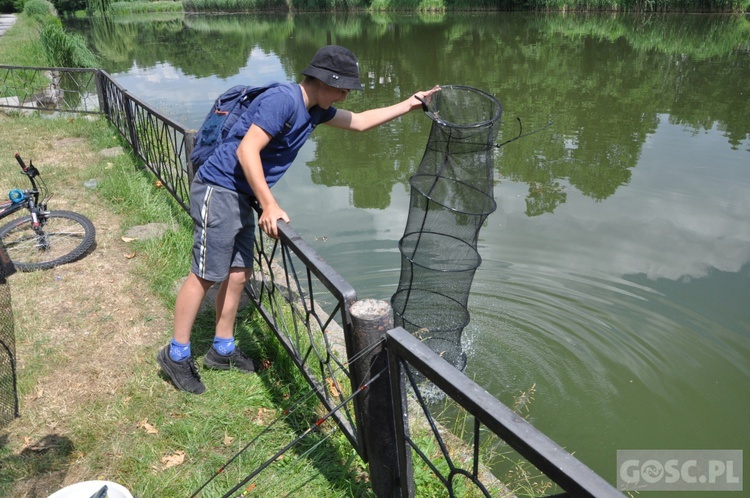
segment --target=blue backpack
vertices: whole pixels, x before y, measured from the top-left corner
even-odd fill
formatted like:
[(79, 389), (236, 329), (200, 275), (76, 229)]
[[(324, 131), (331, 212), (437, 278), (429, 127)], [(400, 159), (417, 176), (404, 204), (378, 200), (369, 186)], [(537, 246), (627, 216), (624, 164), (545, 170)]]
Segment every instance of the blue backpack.
[[(189, 158), (196, 169), (202, 165), (213, 153), (226, 137), (233, 126), (255, 98), (266, 90), (281, 85), (281, 83), (271, 83), (264, 86), (251, 86), (239, 85), (231, 87), (220, 95), (216, 100), (197, 133), (194, 146)], [(287, 127), (292, 126), (288, 122)]]

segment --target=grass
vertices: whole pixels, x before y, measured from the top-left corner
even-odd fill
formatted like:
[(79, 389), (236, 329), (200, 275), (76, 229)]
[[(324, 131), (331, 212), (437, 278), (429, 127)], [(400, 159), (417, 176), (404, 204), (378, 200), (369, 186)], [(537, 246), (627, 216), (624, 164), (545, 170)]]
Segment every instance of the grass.
[[(76, 118), (0, 117), (0, 131), (7, 139), (0, 147), (0, 184), (4, 187), (24, 179), (15, 171), (11, 153), (18, 151), (37, 165), (55, 194), (50, 207), (72, 207), (90, 217), (99, 230), (96, 250), (78, 262), (49, 271), (11, 276), (22, 416), (2, 431), (4, 444), (0, 450), (0, 496), (24, 497), (40, 491), (49, 494), (66, 483), (99, 478), (120, 482), (139, 496), (188, 497), (252, 440), (252, 445), (199, 496), (219, 496), (303, 433), (320, 417), (316, 402), (298, 403), (309, 390), (256, 314), (246, 309), (238, 319), (236, 336), (242, 349), (271, 366), (253, 377), (236, 372), (201, 372), (209, 391), (201, 397), (179, 392), (160, 376), (153, 356), (171, 335), (171, 308), (178, 279), (186, 273), (190, 242), (190, 221), (128, 154), (112, 158), (101, 156), (96, 151), (120, 145), (115, 132), (104, 122)], [(259, 494), (293, 495), (303, 489), (308, 496), (367, 496), (368, 487), (362, 462), (354, 456), (351, 446), (332, 425), (325, 424), (310, 433), (250, 483)], [(124, 242), (122, 236), (130, 226), (161, 221), (179, 228), (155, 240)], [(197, 354), (203, 354), (213, 334), (213, 311), (202, 313), (193, 334)], [(98, 181), (93, 193), (81, 185), (92, 178)]]
[(0, 61), (7, 65), (30, 66), (48, 65), (52, 67), (96, 67), (96, 60), (94, 56), (86, 46), (82, 37), (65, 32), (57, 18), (52, 16), (41, 17), (36, 15), (18, 14), (16, 22), (11, 29), (4, 34), (0, 46)]
[(17, 15), (16, 24), (2, 36), (0, 47), (0, 61), (7, 65), (30, 66), (35, 66), (45, 59), (43, 48), (38, 32), (39, 28), (39, 23), (35, 18), (24, 15)]

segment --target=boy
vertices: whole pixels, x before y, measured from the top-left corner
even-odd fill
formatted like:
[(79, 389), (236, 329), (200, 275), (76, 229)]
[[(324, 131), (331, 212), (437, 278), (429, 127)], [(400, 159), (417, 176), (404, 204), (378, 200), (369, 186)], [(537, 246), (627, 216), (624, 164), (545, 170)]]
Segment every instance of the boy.
[(235, 319), (245, 284), (252, 274), (255, 225), (251, 199), (256, 198), (263, 210), (257, 224), (270, 237), (277, 238), (277, 220), (290, 221), (289, 216), (277, 203), (270, 190), (291, 165), (300, 149), (319, 123), (346, 130), (366, 131), (422, 107), (440, 87), (421, 92), (395, 105), (355, 113), (333, 107), (336, 102), (344, 102), (350, 91), (363, 89), (359, 76), (359, 67), (355, 55), (344, 47), (329, 45), (318, 50), (310, 64), (302, 73), (306, 77), (298, 84), (285, 84), (270, 89), (255, 98), (222, 143), (200, 168), (191, 186), (190, 203), (194, 226), (193, 261), (191, 271), (176, 298), (173, 339), (157, 356), (157, 362), (178, 388), (199, 395), (206, 390), (191, 356), (190, 343), (191, 330), (205, 294), (215, 282), (222, 282), (216, 297), (216, 325), (214, 342), (203, 360), (206, 367), (225, 370), (233, 367), (248, 373), (255, 372), (255, 363), (235, 347), (233, 333)]

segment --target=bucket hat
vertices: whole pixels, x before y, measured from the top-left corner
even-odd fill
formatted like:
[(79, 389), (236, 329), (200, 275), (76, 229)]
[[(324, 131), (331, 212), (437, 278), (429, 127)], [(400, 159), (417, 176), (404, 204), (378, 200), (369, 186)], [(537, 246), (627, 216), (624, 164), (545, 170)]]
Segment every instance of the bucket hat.
[(343, 47), (335, 45), (328, 45), (322, 47), (317, 51), (310, 64), (301, 74), (313, 77), (332, 87), (341, 89), (362, 90), (363, 88), (359, 78), (359, 67), (357, 59), (351, 51)]

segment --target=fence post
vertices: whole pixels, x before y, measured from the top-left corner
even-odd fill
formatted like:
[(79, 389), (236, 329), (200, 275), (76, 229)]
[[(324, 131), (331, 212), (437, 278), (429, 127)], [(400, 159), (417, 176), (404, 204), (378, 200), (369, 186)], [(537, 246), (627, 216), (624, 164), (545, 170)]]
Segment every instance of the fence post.
[(379, 374), (376, 380), (358, 396), (354, 398), (356, 412), (360, 421), (358, 425), (362, 433), (360, 439), (364, 447), (364, 454), (369, 465), (371, 485), (376, 496), (380, 498), (390, 498), (397, 495), (400, 485), (398, 477), (397, 454), (397, 444), (395, 433), (393, 403), (390, 391), (387, 354), (384, 344), (385, 333), (392, 328), (393, 318), (390, 304), (384, 301), (365, 299), (351, 304), (350, 311), (353, 327), (352, 342), (356, 361), (352, 363), (352, 380), (355, 388), (363, 385)]
[(126, 124), (128, 129), (129, 141), (135, 155), (146, 161), (146, 159), (143, 155), (140, 149), (137, 126), (133, 110), (133, 102), (128, 92), (123, 92), (123, 106), (126, 117)]
[(99, 105), (100, 111), (108, 118), (110, 117), (109, 108), (109, 102), (106, 97), (105, 90), (105, 86), (102, 81), (104, 77), (102, 73), (106, 74), (100, 69), (95, 70), (95, 83)]

